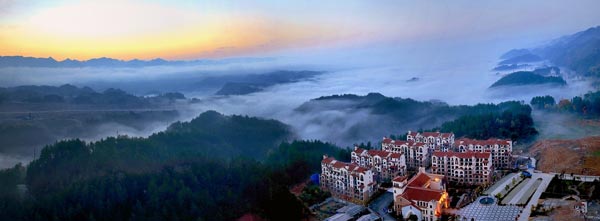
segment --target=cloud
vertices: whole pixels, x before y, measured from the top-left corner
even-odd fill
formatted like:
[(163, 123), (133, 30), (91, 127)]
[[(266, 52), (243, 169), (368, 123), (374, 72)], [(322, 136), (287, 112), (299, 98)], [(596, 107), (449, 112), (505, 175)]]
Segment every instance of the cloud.
[[(527, 102), (533, 96), (549, 94), (561, 98), (584, 93), (590, 88), (586, 82), (569, 79), (569, 86), (563, 88), (527, 87), (504, 90), (491, 90), (487, 88), (502, 76), (489, 71), (496, 65), (498, 55), (509, 48), (498, 48), (498, 44), (505, 45), (511, 43), (491, 41), (478, 42), (467, 41), (459, 42), (446, 42), (399, 45), (388, 44), (360, 46), (349, 49), (314, 50), (308, 51), (300, 49), (277, 61), (172, 67), (114, 68), (0, 68), (0, 86), (13, 86), (27, 84), (40, 84), (59, 85), (67, 83), (98, 88), (117, 87), (139, 94), (144, 94), (152, 90), (171, 91), (185, 90), (186, 96), (199, 98), (202, 102), (180, 109), (180, 120), (188, 120), (207, 110), (214, 110), (227, 114), (237, 114), (276, 119), (293, 126), (302, 139), (319, 139), (335, 142), (343, 146), (372, 139), (378, 140), (381, 136), (403, 133), (409, 129), (418, 129), (434, 123), (427, 121), (418, 121), (413, 124), (395, 124), (384, 117), (373, 115), (367, 110), (348, 110), (344, 109), (326, 110), (305, 114), (295, 112), (294, 109), (308, 100), (327, 95), (348, 93), (362, 95), (372, 92), (379, 92), (386, 96), (408, 98), (425, 101), (435, 99), (454, 104), (496, 103), (508, 100), (523, 100)], [(239, 96), (213, 96), (214, 90), (199, 87), (196, 83), (205, 77), (263, 73), (275, 70), (313, 70), (326, 72), (313, 79), (270, 87), (261, 92)], [(147, 130), (137, 131), (126, 126), (106, 125), (108, 132), (98, 136), (113, 135), (112, 127), (134, 135), (142, 135), (165, 128), (169, 121), (162, 124), (151, 124)], [(418, 81), (406, 81), (414, 77)], [(98, 139), (90, 135), (89, 139)]]

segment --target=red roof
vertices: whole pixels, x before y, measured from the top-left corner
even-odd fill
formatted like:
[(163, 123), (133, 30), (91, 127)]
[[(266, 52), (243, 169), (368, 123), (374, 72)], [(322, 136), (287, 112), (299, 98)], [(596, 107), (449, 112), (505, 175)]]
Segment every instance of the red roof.
[[(408, 200), (412, 202), (417, 201), (423, 201), (428, 202), (433, 200), (437, 201), (443, 196), (444, 190), (440, 190), (425, 188), (426, 185), (432, 178), (424, 172), (420, 172), (409, 181), (405, 190), (401, 197)], [(396, 177), (393, 181), (402, 181), (403, 177)]]
[(406, 144), (408, 146), (412, 146), (416, 144), (417, 145), (423, 145), (425, 144), (421, 142), (417, 142), (410, 140), (409, 141), (403, 140), (393, 140), (388, 138), (384, 138), (382, 142), (383, 143), (390, 144), (392, 143), (398, 145)]
[(361, 154), (366, 150), (358, 147), (353, 151), (356, 152), (357, 154)]
[(396, 141), (396, 144), (401, 145), (406, 145), (410, 147), (415, 146), (422, 146), (426, 144), (422, 142), (408, 141)]
[(431, 179), (429, 176), (424, 173), (418, 173), (415, 177), (411, 178), (412, 179), (408, 182), (408, 186), (417, 187), (423, 187), (426, 183), (430, 181)]
[(336, 162), (333, 162), (332, 166), (336, 168), (341, 168), (345, 167), (347, 163), (342, 162), (338, 161), (334, 161)]
[(391, 143), (392, 141), (392, 139), (385, 137), (384, 137), (382, 142), (385, 143)]
[(491, 138), (487, 140), (477, 140), (465, 138), (462, 138), (456, 141), (456, 143), (460, 145), (460, 144), (467, 145), (497, 145), (509, 145), (511, 142), (511, 140), (497, 139)]
[(408, 135), (415, 136), (417, 135), (417, 132), (414, 132), (410, 131), (409, 130)]
[(333, 157), (329, 157), (327, 158), (322, 160), (322, 162), (327, 164), (331, 164), (331, 166), (339, 169), (347, 167), (348, 171), (355, 171), (361, 173), (363, 173), (367, 171), (368, 169), (357, 165), (353, 163), (348, 163), (335, 160)]
[(378, 156), (382, 158), (390, 158), (388, 157), (395, 158), (399, 158), (403, 155), (400, 153), (393, 153), (388, 151), (378, 150), (367, 150), (360, 148), (357, 147), (353, 152), (354, 152), (360, 155), (366, 152), (369, 156)]
[(394, 158), (399, 158), (403, 155), (400, 153), (391, 153), (391, 156), (389, 157)]
[(433, 154), (433, 156), (440, 157), (452, 157), (454, 156), (460, 158), (473, 158), (471, 157), (480, 158), (484, 158), (486, 159), (490, 157), (492, 155), (488, 152), (476, 152), (472, 151), (462, 152), (455, 152), (451, 151), (447, 152), (438, 151), (434, 151)]
[(394, 182), (401, 182), (407, 179), (407, 177), (405, 176), (398, 176), (394, 178), (393, 181)]
[(421, 134), (425, 137), (427, 137), (431, 136), (436, 137), (440, 135), (440, 133), (438, 132), (424, 132)]
[(438, 201), (442, 196), (444, 191), (431, 189), (423, 188), (418, 188), (408, 187), (402, 195), (405, 198), (414, 201)]
[(336, 159), (332, 157), (328, 157), (324, 159), (323, 158), (322, 163), (329, 164)]
[[(430, 189), (424, 186), (432, 179), (427, 173), (420, 172), (415, 176), (409, 180), (406, 189), (402, 194), (400, 198), (406, 199), (411, 202), (418, 201), (423, 201), (428, 202), (433, 200), (437, 201), (441, 198), (444, 193), (444, 190)], [(403, 181), (407, 177), (397, 177), (393, 180), (399, 182)], [(408, 204), (405, 201), (404, 204)]]
[(378, 156), (384, 158), (388, 157), (389, 156), (391, 152), (384, 151), (380, 150), (368, 150), (367, 153), (372, 156)]
[(416, 208), (420, 210), (421, 210), (414, 202), (404, 198), (402, 195), (400, 195), (396, 197), (395, 201), (402, 207), (410, 205), (412, 205)]
[(442, 133), (441, 135), (443, 136), (441, 137), (448, 138), (450, 137), (455, 134), (452, 133)]
[(355, 171), (361, 173), (363, 173), (367, 171), (369, 169), (356, 165), (357, 164), (353, 164), (349, 163), (351, 164), (347, 164), (349, 168), (349, 171)]
[(414, 142), (413, 144), (412, 142), (412, 146), (423, 146), (426, 144), (422, 142)]

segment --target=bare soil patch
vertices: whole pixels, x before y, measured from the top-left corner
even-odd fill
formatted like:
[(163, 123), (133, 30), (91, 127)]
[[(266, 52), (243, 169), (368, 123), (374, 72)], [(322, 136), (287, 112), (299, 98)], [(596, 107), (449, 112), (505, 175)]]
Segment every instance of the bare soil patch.
[(537, 169), (547, 172), (584, 174), (589, 175), (600, 175), (600, 136), (592, 136), (584, 138), (567, 140), (557, 139), (537, 141), (529, 151), (534, 156), (539, 159), (537, 165)]

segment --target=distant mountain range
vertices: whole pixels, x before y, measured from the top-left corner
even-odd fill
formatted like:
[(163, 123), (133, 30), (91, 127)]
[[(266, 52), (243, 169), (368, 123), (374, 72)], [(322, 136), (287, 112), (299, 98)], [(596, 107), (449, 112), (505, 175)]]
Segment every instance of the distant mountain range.
[(186, 100), (185, 96), (180, 93), (166, 93), (151, 97), (141, 97), (133, 95), (119, 89), (110, 88), (102, 92), (97, 92), (88, 87), (78, 87), (67, 84), (60, 86), (40, 86), (32, 85), (4, 88), (0, 88), (0, 110), (4, 110), (8, 108), (19, 110), (23, 109), (27, 110), (28, 104), (36, 104), (39, 106), (55, 107), (50, 104), (60, 104), (65, 108), (75, 106), (88, 105), (116, 108), (140, 108), (159, 107), (171, 104), (178, 100)]
[(509, 71), (513, 70), (526, 68), (532, 66), (528, 64), (506, 64), (504, 65), (500, 65), (494, 68), (493, 71)]
[(506, 59), (501, 61), (499, 64), (500, 65), (517, 65), (523, 63), (531, 63), (540, 61), (544, 60), (539, 56), (534, 54), (528, 53), (530, 54), (525, 54), (512, 57)]
[[(490, 88), (502, 86), (513, 86), (528, 85), (551, 84), (556, 85), (563, 86), (567, 84), (563, 78), (559, 76), (544, 76), (531, 71), (519, 71), (507, 75), (503, 77), (490, 86)], [(541, 69), (535, 69), (538, 70), (543, 70)]]
[(549, 61), (555, 65), (568, 68), (581, 75), (594, 76), (600, 76), (600, 26), (598, 26), (570, 35), (556, 39), (547, 44), (540, 47), (529, 49), (514, 49), (507, 52), (500, 57), (502, 60), (496, 69), (503, 69), (513, 67), (518, 64), (523, 64), (545, 60)]
[(86, 60), (79, 60), (67, 59), (62, 61), (58, 61), (51, 57), (47, 58), (26, 57), (20, 56), (0, 56), (0, 67), (47, 67), (51, 68), (64, 67), (71, 67), (75, 68), (80, 67), (134, 67), (157, 66), (193, 65), (214, 64), (219, 64), (245, 62), (260, 62), (273, 60), (276, 58), (233, 58), (217, 60), (209, 60), (205, 59), (197, 60), (167, 60), (159, 58), (148, 60), (141, 60), (137, 59), (129, 60), (121, 60), (103, 57)]
[[(261, 91), (266, 88), (274, 85), (281, 84), (291, 83), (310, 78), (323, 73), (316, 71), (276, 71), (269, 73), (241, 76), (234, 79), (230, 79), (222, 86), (220, 90), (215, 93), (217, 95), (243, 95)], [(207, 81), (215, 81), (219, 79), (207, 79)]]

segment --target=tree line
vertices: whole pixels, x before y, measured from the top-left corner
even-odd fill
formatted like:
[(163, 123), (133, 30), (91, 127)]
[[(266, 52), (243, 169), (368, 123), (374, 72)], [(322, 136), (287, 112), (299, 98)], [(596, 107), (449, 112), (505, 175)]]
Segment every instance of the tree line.
[[(20, 165), (0, 171), (0, 220), (235, 220), (244, 215), (251, 214), (270, 220), (298, 220), (307, 218), (308, 210), (305, 205), (289, 192), (290, 187), (309, 178), (310, 174), (318, 172), (323, 153), (344, 160), (349, 160), (351, 151), (318, 141), (288, 141), (294, 138), (288, 127), (277, 121), (241, 116), (227, 116), (211, 111), (203, 114), (189, 122), (172, 124), (166, 131), (155, 134), (147, 138), (139, 138), (123, 136), (111, 137), (95, 142), (85, 142), (77, 139), (59, 142), (45, 147), (39, 158), (30, 163), (26, 168)], [(27, 188), (19, 195), (18, 186)]]
[(585, 117), (589, 117), (596, 118), (600, 116), (600, 91), (596, 91), (594, 92), (589, 92), (581, 96), (576, 96), (569, 99), (561, 99), (556, 101), (554, 97), (548, 95), (544, 96), (539, 96), (533, 97), (530, 103), (534, 108), (542, 110), (572, 113)]

